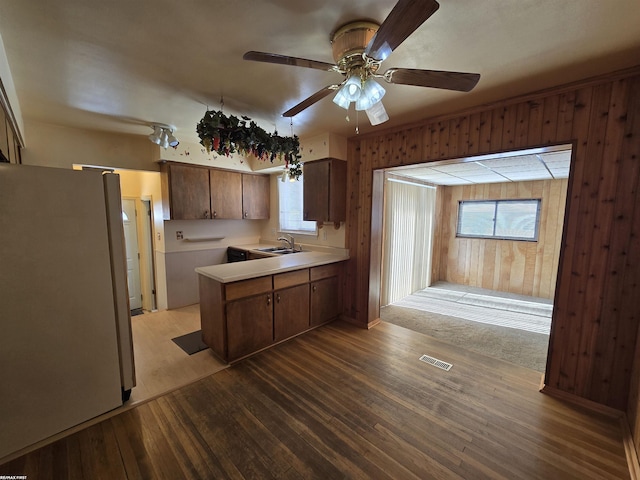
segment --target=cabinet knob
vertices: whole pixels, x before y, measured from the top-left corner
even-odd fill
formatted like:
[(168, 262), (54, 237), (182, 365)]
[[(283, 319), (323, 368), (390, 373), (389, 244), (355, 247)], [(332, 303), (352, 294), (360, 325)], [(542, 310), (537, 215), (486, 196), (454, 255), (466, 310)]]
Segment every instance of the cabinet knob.
[(247, 218), (248, 216), (248, 211), (245, 210), (244, 214), (244, 218)]
[(206, 210), (204, 212), (204, 218), (206, 219), (210, 218), (209, 212), (210, 211)]
[(276, 299), (277, 303), (280, 303), (280, 294), (277, 294)]
[(270, 305), (271, 303), (271, 296), (269, 295), (267, 295), (267, 305)]
[(317, 288), (317, 286), (315, 285), (312, 286), (312, 291), (315, 292), (316, 292)]
[(217, 211), (213, 211), (213, 218), (216, 218), (217, 216)]

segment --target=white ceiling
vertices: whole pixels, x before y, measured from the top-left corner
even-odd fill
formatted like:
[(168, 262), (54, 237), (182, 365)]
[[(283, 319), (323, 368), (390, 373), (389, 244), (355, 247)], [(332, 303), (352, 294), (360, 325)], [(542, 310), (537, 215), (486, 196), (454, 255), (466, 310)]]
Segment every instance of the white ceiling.
[[(196, 141), (195, 126), (207, 107), (218, 109), (223, 95), (226, 114), (248, 115), (266, 130), (290, 134), (289, 121), (280, 114), (318, 90), (343, 79), (339, 74), (304, 68), (244, 61), (241, 55), (251, 49), (333, 63), (329, 34), (347, 21), (364, 18), (382, 22), (395, 4), (395, 0), (180, 0), (62, 0), (50, 1), (4, 0), (0, 1), (0, 30), (25, 123), (27, 147), (29, 120), (140, 135), (151, 134), (148, 123), (157, 122), (175, 126), (178, 139)], [(400, 67), (481, 73), (480, 82), (472, 92), (464, 93), (401, 85), (385, 85), (387, 92), (383, 102), (392, 120), (372, 128), (363, 114), (358, 120), (361, 134), (368, 132), (632, 66), (640, 60), (640, 1), (632, 0), (440, 0), (440, 9), (400, 45), (383, 64), (383, 68)], [(346, 136), (354, 136), (356, 115), (351, 111), (351, 123), (345, 122), (345, 112), (327, 98), (293, 118), (293, 132), (302, 137), (331, 132)]]
[(458, 185), (477, 184), (559, 179), (568, 178), (570, 165), (571, 149), (556, 151), (528, 152), (514, 155), (488, 156), (459, 159), (413, 166), (393, 168), (386, 170), (394, 175), (414, 178), (433, 185)]

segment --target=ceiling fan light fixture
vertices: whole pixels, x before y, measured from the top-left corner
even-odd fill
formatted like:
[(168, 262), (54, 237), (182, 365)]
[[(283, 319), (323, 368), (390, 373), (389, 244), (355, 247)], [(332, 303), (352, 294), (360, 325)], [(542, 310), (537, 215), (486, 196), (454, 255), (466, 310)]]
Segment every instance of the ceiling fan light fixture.
[(337, 92), (333, 99), (333, 102), (340, 107), (346, 109), (347, 111), (351, 102), (344, 93), (341, 88)]
[(390, 119), (381, 101), (379, 101), (365, 111), (372, 126), (374, 126), (385, 122)]
[(361, 93), (356, 102), (356, 110), (360, 111), (363, 110), (368, 110), (382, 99), (386, 92), (384, 88), (374, 80), (372, 78), (368, 78), (365, 82)]
[(349, 102), (357, 100), (361, 95), (362, 89), (362, 83), (359, 74), (352, 74), (347, 80), (340, 90)]

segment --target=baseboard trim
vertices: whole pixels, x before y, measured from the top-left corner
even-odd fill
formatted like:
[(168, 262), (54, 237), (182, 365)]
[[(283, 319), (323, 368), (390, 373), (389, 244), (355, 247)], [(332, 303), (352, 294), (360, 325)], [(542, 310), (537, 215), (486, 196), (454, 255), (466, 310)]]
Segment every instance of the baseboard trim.
[(630, 428), (626, 413), (622, 411), (575, 395), (544, 384), (544, 376), (543, 376), (540, 392), (556, 398), (590, 410), (594, 412), (618, 419), (629, 472), (631, 480), (640, 480), (640, 464), (636, 447)]
[(620, 426), (623, 438), (623, 443), (627, 460), (631, 480), (640, 480), (640, 465), (634, 440), (630, 428), (627, 416), (624, 413), (620, 419)]
[(623, 411), (604, 405), (558, 389), (554, 387), (550, 387), (549, 385), (545, 385), (539, 390), (543, 393), (558, 399), (566, 401), (578, 406), (586, 408), (594, 412), (599, 413), (614, 418), (619, 418), (625, 415)]
[(375, 326), (381, 322), (381, 320), (379, 319), (373, 321), (366, 324), (361, 323), (354, 318), (343, 314), (338, 318), (343, 321), (352, 325), (356, 326), (360, 328), (364, 328), (369, 329)]
[(370, 322), (368, 322), (367, 327), (367, 329), (370, 329), (376, 326), (381, 323), (381, 319), (379, 318), (376, 319)]

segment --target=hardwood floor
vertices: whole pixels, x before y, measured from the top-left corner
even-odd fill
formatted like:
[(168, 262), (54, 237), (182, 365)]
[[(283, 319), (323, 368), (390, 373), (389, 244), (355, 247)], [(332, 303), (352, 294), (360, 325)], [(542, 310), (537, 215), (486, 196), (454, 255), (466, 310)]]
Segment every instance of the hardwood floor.
[[(630, 479), (618, 420), (575, 407), (538, 392), (540, 373), (445, 344), (425, 335), (383, 322), (369, 331), (341, 323), (330, 324), (254, 356), (220, 372), (138, 406), (1, 466), (0, 475), (25, 475), (31, 479), (89, 478), (170, 479), (217, 478), (482, 479)], [(418, 360), (423, 353), (454, 364), (448, 373)]]

